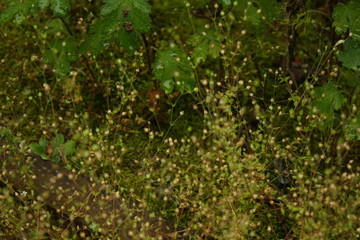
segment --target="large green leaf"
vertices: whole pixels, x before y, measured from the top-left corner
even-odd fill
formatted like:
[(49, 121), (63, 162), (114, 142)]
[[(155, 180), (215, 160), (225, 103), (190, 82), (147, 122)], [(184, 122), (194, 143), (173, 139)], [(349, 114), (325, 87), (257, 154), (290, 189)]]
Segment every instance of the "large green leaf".
[(347, 32), (349, 30), (352, 34), (354, 39), (358, 41), (360, 41), (360, 1), (351, 1), (345, 4), (339, 4), (334, 8), (333, 15), (332, 15), (334, 20), (333, 25), (335, 27), (335, 31), (339, 34)]
[(197, 33), (190, 37), (187, 43), (193, 46), (194, 48), (193, 52), (192, 53), (192, 59), (193, 57), (195, 63), (198, 64), (201, 62), (205, 61), (207, 56), (210, 56), (214, 58), (218, 57), (221, 49), (221, 43), (224, 39), (224, 37), (220, 32), (215, 29), (205, 29), (205, 27), (201, 27), (197, 32)]
[(121, 1), (115, 0), (103, 0), (104, 4), (100, 10), (101, 17), (94, 22), (91, 26), (88, 35), (80, 48), (82, 53), (89, 51), (94, 55), (97, 55), (103, 49), (108, 47), (113, 42), (119, 42), (121, 46), (129, 52), (134, 52), (139, 44), (141, 37), (139, 34), (149, 32), (151, 24), (149, 14), (151, 11), (151, 5), (145, 0), (125, 0)]
[(107, 16), (108, 15), (112, 16), (116, 16), (119, 21), (124, 22), (132, 22), (134, 30), (142, 32), (148, 32), (150, 28), (151, 21), (149, 15), (151, 11), (151, 5), (145, 0), (124, 0), (120, 1), (116, 0), (103, 0), (104, 4), (105, 3), (101, 9), (101, 15)]
[(83, 53), (89, 51), (91, 54), (96, 55), (103, 49), (109, 47), (110, 43), (111, 43), (113, 38), (113, 34), (119, 31), (121, 24), (115, 21), (117, 20), (114, 19), (109, 17), (104, 19), (97, 20), (91, 25), (87, 36), (85, 40), (81, 45), (80, 48), (80, 52)]
[(175, 89), (181, 92), (188, 91), (193, 91), (195, 86), (195, 80), (193, 70), (190, 63), (187, 59), (187, 57), (184, 51), (178, 48), (171, 48), (163, 51), (159, 51), (153, 65), (153, 72), (156, 79), (160, 81), (162, 89), (167, 93), (171, 93)]
[(354, 40), (352, 39), (347, 39), (344, 44), (344, 49), (339, 53), (338, 57), (341, 62), (343, 62), (343, 65), (348, 68), (358, 71), (360, 70), (360, 44)]

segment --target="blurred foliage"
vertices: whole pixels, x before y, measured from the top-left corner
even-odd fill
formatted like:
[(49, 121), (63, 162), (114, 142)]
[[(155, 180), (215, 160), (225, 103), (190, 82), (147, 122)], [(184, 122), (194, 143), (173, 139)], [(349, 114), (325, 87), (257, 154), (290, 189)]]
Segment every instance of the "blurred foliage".
[[(171, 220), (193, 239), (202, 239), (207, 236), (219, 239), (359, 239), (360, 164), (359, 91), (359, 5), (357, 1), (200, 0), (191, 2), (161, 0), (45, 1), (23, 0), (0, 3), (0, 14), (0, 70), (0, 138), (20, 146), (21, 151), (30, 151), (103, 184), (105, 193), (119, 193), (124, 199), (140, 201), (149, 210)], [(79, 231), (87, 229), (89, 238), (98, 238), (100, 226), (90, 219), (87, 226), (76, 226), (74, 219), (66, 219), (38, 202), (35, 195), (29, 190), (26, 200), (20, 203), (15, 196), (23, 196), (23, 192), (14, 192), (0, 174), (1, 185), (0, 200), (0, 238), (83, 238)]]

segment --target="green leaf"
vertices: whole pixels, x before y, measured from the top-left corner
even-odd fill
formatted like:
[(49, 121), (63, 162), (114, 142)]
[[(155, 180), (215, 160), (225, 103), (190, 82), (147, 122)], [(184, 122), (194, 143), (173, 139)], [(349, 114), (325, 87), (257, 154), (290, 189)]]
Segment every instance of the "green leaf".
[(46, 25), (46, 34), (51, 35), (61, 32), (65, 32), (65, 28), (63, 23), (62, 22), (59, 18), (54, 18), (56, 19), (49, 20)]
[(339, 110), (344, 102), (345, 101), (343, 96), (342, 95), (340, 90), (338, 90), (335, 84), (331, 82), (325, 84), (321, 87), (316, 88), (315, 91), (315, 99), (316, 99), (313, 104), (313, 108), (314, 106), (320, 113), (324, 114), (327, 118), (325, 122), (323, 122), (323, 127), (328, 127), (332, 125), (334, 118), (334, 112), (335, 110)]
[(33, 143), (29, 144), (29, 148), (36, 154), (40, 156), (41, 158), (45, 160), (49, 160), (49, 158), (46, 153), (47, 149), (48, 141), (46, 139), (42, 138), (39, 141), (39, 143)]
[(61, 155), (57, 152), (59, 151), (54, 151), (54, 153), (52, 155), (50, 160), (53, 162), (58, 163), (61, 161)]
[(61, 76), (66, 76), (70, 71), (70, 62), (76, 61), (79, 57), (76, 38), (70, 37), (64, 40), (55, 40), (49, 43), (47, 47), (49, 48), (44, 52), (45, 61), (50, 64), (52, 64), (55, 69), (57, 74)]
[(285, 6), (285, 4), (276, 0), (257, 0), (256, 2), (258, 6), (258, 9), (261, 9), (261, 13), (265, 16), (265, 20), (266, 22), (270, 22), (276, 19), (283, 17), (283, 13)]
[(187, 57), (184, 51), (178, 48), (171, 48), (159, 52), (154, 62), (153, 67), (153, 72), (157, 80), (159, 80), (162, 88), (167, 93), (171, 93), (175, 89), (181, 92), (188, 91), (193, 91), (195, 86), (195, 80), (193, 70), (190, 63), (187, 59)]
[(151, 11), (151, 5), (145, 0), (124, 0), (120, 1), (116, 0), (102, 0), (105, 4), (101, 9), (100, 15), (112, 15), (117, 17), (120, 21), (125, 22), (131, 22), (136, 30), (142, 32), (148, 32), (150, 28), (151, 21), (149, 15)]
[(219, 0), (219, 3), (222, 4), (225, 9), (230, 7), (232, 4), (231, 0)]
[(354, 40), (350, 38), (345, 41), (344, 45), (344, 49), (339, 53), (338, 57), (345, 67), (352, 69), (356, 71), (360, 71), (360, 44)]
[(244, 17), (245, 18), (253, 24), (256, 25), (260, 24), (262, 20), (262, 15), (256, 11), (258, 10), (255, 6), (251, 5), (248, 5), (247, 10), (246, 8)]
[(187, 43), (193, 46), (194, 48), (193, 52), (192, 53), (192, 57), (197, 65), (201, 62), (205, 61), (207, 56), (212, 56), (210, 57), (214, 58), (218, 57), (221, 49), (221, 43), (224, 39), (224, 36), (218, 31), (214, 29), (206, 29), (203, 27), (197, 31), (197, 33), (190, 37)]
[(16, 0), (11, 0), (13, 1), (8, 1), (7, 6), (7, 8), (0, 13), (0, 24), (3, 24), (9, 21), (14, 18), (16, 23), (20, 24), (25, 20), (28, 15), (32, 14), (38, 10), (38, 5), (37, 1), (33, 0), (22, 1)]
[(75, 148), (76, 144), (75, 141), (71, 140), (67, 141), (64, 145), (63, 143), (63, 152), (66, 157), (70, 156), (75, 152)]
[(51, 9), (52, 9), (55, 15), (62, 17), (66, 17), (68, 12), (70, 8), (69, 0), (50, 0), (51, 5)]
[(21, 24), (25, 21), (27, 16), (35, 14), (39, 9), (44, 10), (50, 6), (53, 11), (55, 15), (65, 17), (70, 7), (69, 0), (22, 0), (24, 1), (16, 0), (8, 1), (6, 9), (0, 13), (0, 24), (3, 24), (13, 19), (16, 24)]
[(352, 34), (354, 39), (358, 41), (360, 41), (360, 1), (351, 1), (343, 5), (342, 3), (336, 5), (335, 9), (334, 7), (333, 15), (332, 15), (334, 20), (333, 25), (337, 34), (345, 33), (349, 30)]
[(48, 141), (46, 139), (42, 138), (39, 140), (39, 144), (42, 148), (46, 149), (48, 144)]
[(50, 0), (39, 0), (38, 3), (41, 10), (45, 10), (50, 4)]
[(54, 150), (58, 147), (60, 147), (64, 142), (64, 136), (61, 134), (56, 134), (54, 138), (51, 140), (51, 144)]
[(282, 13), (285, 7), (284, 3), (273, 0), (254, 0), (250, 1), (246, 0), (238, 0), (235, 9), (240, 11), (240, 15), (242, 15), (244, 19), (246, 19), (254, 25), (258, 25), (265, 22), (269, 23), (274, 20), (282, 17)]
[(82, 53), (89, 51), (91, 54), (95, 55), (99, 54), (102, 49), (109, 47), (112, 42), (117, 42), (128, 52), (134, 52), (138, 46), (141, 39), (141, 33), (146, 33), (150, 31), (151, 21), (149, 15), (151, 11), (151, 5), (145, 0), (125, 0), (121, 1), (115, 0), (103, 0), (104, 4), (100, 10), (101, 18), (94, 22), (91, 26), (88, 35), (80, 48)]
[(105, 18), (107, 19), (101, 19), (96, 21), (91, 25), (87, 36), (85, 40), (81, 45), (80, 48), (80, 52), (83, 53), (88, 52), (88, 51), (95, 56), (99, 54), (102, 49), (109, 47), (113, 37), (114, 32), (119, 31), (119, 30), (121, 26), (115, 19), (109, 18)]
[(46, 151), (46, 147), (44, 147), (37, 143), (32, 143), (28, 145), (30, 146), (29, 147), (35, 154), (40, 155), (44, 155)]

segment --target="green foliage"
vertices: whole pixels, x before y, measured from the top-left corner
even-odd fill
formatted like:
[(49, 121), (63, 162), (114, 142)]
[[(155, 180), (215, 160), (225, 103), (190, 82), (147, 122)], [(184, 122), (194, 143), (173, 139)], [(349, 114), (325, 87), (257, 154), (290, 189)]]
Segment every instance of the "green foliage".
[(69, 0), (28, 0), (20, 1), (16, 0), (12, 0), (7, 2), (7, 7), (0, 15), (0, 24), (4, 24), (14, 18), (15, 24), (21, 24), (25, 21), (27, 16), (35, 14), (39, 9), (43, 10), (50, 7), (54, 14), (61, 17), (65, 17), (70, 7)]
[(333, 25), (337, 34), (347, 33), (345, 32), (349, 31), (352, 39), (348, 39), (345, 41), (344, 48), (340, 53), (338, 57), (345, 67), (347, 67), (356, 71), (360, 71), (360, 61), (358, 56), (360, 55), (360, 1), (350, 1), (345, 4), (338, 4), (335, 8), (333, 14), (332, 14), (334, 21)]
[(360, 57), (359, 59), (360, 53), (360, 43), (352, 39), (347, 39), (344, 44), (344, 50), (341, 51), (338, 56), (339, 60), (342, 62), (345, 67), (352, 69), (356, 71), (360, 71)]
[[(334, 29), (328, 19), (332, 10), (324, 1), (305, 1), (307, 5), (284, 16), (285, 7), (292, 1), (261, 0), (171, 1), (124, 0), (84, 1), (39, 1), (8, 1), (0, 16), (3, 29), (0, 33), (1, 76), (0, 81), (0, 138), (13, 143), (11, 151), (23, 151), (23, 143), (30, 142), (29, 148), (44, 159), (71, 170), (76, 180), (78, 174), (88, 177), (102, 190), (88, 192), (90, 201), (78, 202), (72, 193), (57, 188), (46, 193), (42, 203), (32, 189), (39, 183), (29, 171), (30, 161), (18, 161), (22, 157), (3, 160), (1, 181), (7, 188), (0, 191), (0, 236), (10, 240), (23, 236), (39, 239), (51, 237), (55, 239), (84, 237), (117, 239), (116, 232), (124, 229), (121, 220), (109, 225), (94, 221), (76, 207), (90, 210), (94, 203), (100, 206), (108, 199), (123, 202), (124, 217), (136, 216), (143, 207), (179, 226), (189, 239), (305, 239), (358, 239), (360, 226), (358, 217), (360, 169), (357, 159), (359, 155), (359, 53), (357, 1), (338, 4), (333, 13)], [(125, 239), (155, 239), (148, 235), (158, 218), (154, 216), (148, 229), (142, 218), (136, 218), (137, 224), (129, 223)], [(21, 165), (21, 170), (14, 172), (30, 180), (14, 194), (10, 194), (6, 179), (15, 169), (7, 169), (8, 161)], [(47, 210), (47, 200), (54, 196), (66, 198), (66, 206), (73, 214), (66, 216)], [(75, 217), (85, 224), (63, 224)], [(127, 208), (129, 202), (140, 202), (139, 209)], [(111, 221), (112, 212), (100, 215)], [(61, 174), (48, 178), (61, 181)], [(40, 220), (37, 216), (50, 216)], [(335, 30), (340, 36), (330, 34)]]
[(207, 56), (214, 58), (218, 57), (221, 49), (221, 44), (223, 40), (224, 42), (224, 37), (218, 30), (214, 29), (206, 29), (204, 26), (197, 31), (197, 33), (190, 37), (187, 43), (193, 46), (194, 48), (193, 52), (192, 53), (192, 57), (194, 60), (195, 64), (200, 64), (198, 63), (203, 62), (206, 60)]
[(345, 134), (346, 139), (349, 141), (360, 141), (360, 115), (357, 116), (348, 120), (346, 124), (343, 127)]
[(127, 0), (123, 1), (109, 0), (103, 0), (104, 4), (101, 9), (100, 13), (102, 17), (96, 20), (90, 27), (89, 33), (85, 40), (80, 47), (82, 54), (88, 51), (95, 55), (96, 55), (103, 49), (109, 46), (111, 42), (120, 42), (120, 46), (121, 46), (131, 53), (135, 51), (139, 43), (140, 34), (149, 32), (151, 21), (149, 15), (151, 11), (151, 7), (146, 0)]
[(326, 128), (327, 127), (332, 127), (333, 122), (334, 118), (334, 111), (340, 109), (344, 102), (344, 97), (342, 96), (341, 91), (337, 88), (335, 84), (331, 82), (327, 83), (323, 86), (315, 89), (315, 99), (316, 99), (313, 104), (313, 105), (319, 112), (325, 116), (326, 116), (326, 120), (322, 123), (322, 127)]
[(237, 1), (235, 8), (240, 11), (241, 14), (243, 14), (243, 18), (247, 20), (253, 24), (254, 25), (258, 25), (262, 23), (269, 23), (274, 20), (281, 17), (282, 12), (284, 8), (284, 4), (279, 2), (275, 0), (253, 0), (255, 1), (239, 0), (241, 1)]
[(195, 80), (193, 70), (190, 62), (187, 58), (186, 53), (182, 50), (175, 47), (161, 51), (159, 51), (153, 65), (153, 72), (156, 79), (160, 81), (161, 88), (167, 93), (171, 93), (175, 89), (181, 92), (189, 91), (193, 91), (195, 86)]
[(6, 9), (0, 13), (0, 24), (3, 24), (13, 19), (16, 24), (20, 24), (23, 23), (27, 16), (31, 14), (34, 14), (39, 8), (37, 1), (30, 0), (28, 1), (19, 1), (15, 0), (11, 1), (8, 1), (7, 4), (8, 5)]
[(261, 9), (261, 11), (266, 19), (263, 20), (269, 23), (277, 19), (279, 19), (282, 17), (284, 9), (285, 9), (285, 5), (283, 2), (274, 0), (258, 0), (254, 2), (257, 3), (258, 7), (258, 9)]
[(230, 7), (232, 4), (232, 0), (219, 0), (219, 3), (222, 4), (225, 9)]
[(53, 10), (54, 14), (61, 17), (66, 17), (68, 12), (70, 8), (70, 5), (69, 0), (39, 0), (39, 7), (42, 9), (49, 7)]
[(11, 130), (7, 128), (0, 128), (0, 139), (2, 139), (9, 142), (14, 142), (15, 137), (14, 136)]
[(37, 154), (43, 158), (45, 160), (49, 160), (49, 158), (46, 154), (48, 142), (46, 139), (41, 138), (39, 141), (39, 143), (33, 143), (29, 144), (29, 148), (36, 154)]
[(73, 154), (74, 154), (76, 145), (75, 141), (71, 140), (64, 142), (64, 136), (61, 134), (56, 134), (55, 136), (50, 142), (43, 138), (40, 139), (38, 143), (33, 143), (29, 144), (29, 148), (36, 154), (40, 156), (45, 160), (49, 160), (55, 162), (60, 162), (62, 158), (65, 159)]
[(349, 1), (348, 3), (344, 4), (338, 4), (334, 9), (334, 11), (332, 15), (334, 20), (333, 26), (335, 27), (335, 30), (337, 34), (341, 34), (350, 31), (350, 32), (355, 40), (360, 41), (360, 2), (358, 1)]
[(72, 37), (62, 40), (55, 40), (51, 42), (47, 45), (48, 49), (45, 51), (44, 55), (47, 62), (53, 66), (59, 76), (66, 76), (70, 71), (71, 67), (71, 63), (77, 60), (79, 56), (77, 45), (77, 40)]

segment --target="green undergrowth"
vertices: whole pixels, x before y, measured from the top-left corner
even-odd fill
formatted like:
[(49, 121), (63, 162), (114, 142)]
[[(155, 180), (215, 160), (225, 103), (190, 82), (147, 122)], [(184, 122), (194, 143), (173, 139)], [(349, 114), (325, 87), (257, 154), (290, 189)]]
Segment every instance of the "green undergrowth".
[[(131, 0), (121, 1), (105, 0), (101, 2), (61, 0), (41, 1), (30, 0), (18, 1), (9, 0), (0, 4), (0, 62), (0, 138), (19, 146), (19, 151), (33, 152), (78, 174), (89, 177), (104, 186), (106, 194), (118, 193), (125, 198), (142, 202), (146, 209), (169, 220), (188, 234), (190, 239), (315, 239), (357, 239), (360, 235), (359, 198), (360, 100), (359, 96), (360, 6), (358, 1), (308, 1), (300, 6), (289, 5), (284, 1), (267, 0), (237, 1), (228, 0), (187, 2), (168, 0), (159, 1)], [(96, 222), (83, 226), (74, 226), (71, 217), (64, 219), (46, 205), (37, 206), (35, 194), (30, 192), (25, 201), (20, 201), (23, 191), (13, 192), (0, 172), (1, 187), (0, 200), (0, 238), (54, 239), (109, 238), (117, 240), (116, 236), (102, 236)], [(140, 234), (132, 239), (148, 239)], [(90, 228), (86, 236), (81, 232)]]

